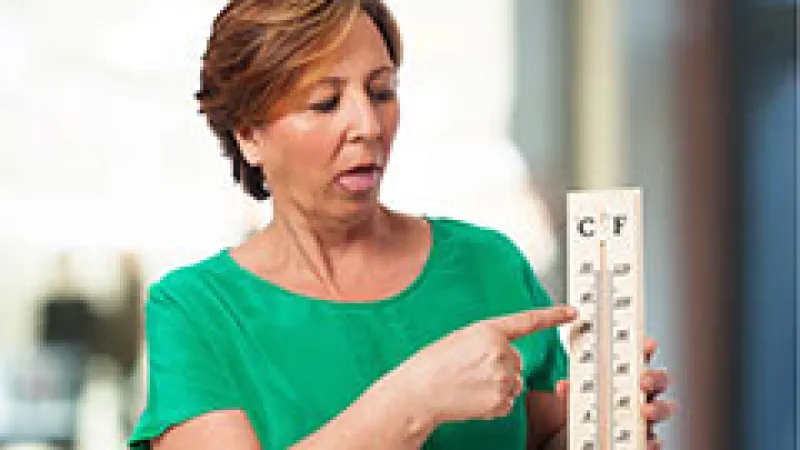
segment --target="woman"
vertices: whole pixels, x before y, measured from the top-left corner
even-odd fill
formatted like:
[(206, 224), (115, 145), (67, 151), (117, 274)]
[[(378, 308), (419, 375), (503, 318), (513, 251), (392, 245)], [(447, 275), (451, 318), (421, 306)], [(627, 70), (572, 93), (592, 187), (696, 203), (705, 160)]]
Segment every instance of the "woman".
[[(217, 16), (204, 60), (199, 102), (231, 163), (235, 179), (256, 199), (272, 198), (274, 220), (250, 239), (196, 264), (173, 271), (151, 287), (145, 312), (149, 362), (148, 404), (131, 439), (132, 448), (205, 449), (524, 449), (562, 448), (566, 414), (566, 357), (554, 327), (574, 319), (574, 309), (553, 306), (520, 252), (504, 235), (453, 220), (412, 217), (386, 209), (377, 198), (399, 117), (395, 73), (401, 60), (400, 38), (395, 22), (380, 0), (294, 1), (234, 0)], [(644, 377), (649, 395), (666, 389), (666, 373), (649, 371)], [(645, 409), (650, 422), (668, 418), (672, 405), (656, 400)]]

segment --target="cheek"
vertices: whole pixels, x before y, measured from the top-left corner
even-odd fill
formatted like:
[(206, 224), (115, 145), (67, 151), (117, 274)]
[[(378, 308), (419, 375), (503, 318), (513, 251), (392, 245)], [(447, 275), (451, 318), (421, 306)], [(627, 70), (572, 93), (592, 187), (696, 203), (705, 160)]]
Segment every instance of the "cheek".
[[(320, 172), (324, 173), (324, 169), (332, 158), (340, 139), (340, 133), (331, 121), (308, 117), (299, 117), (279, 123), (280, 127), (274, 128), (271, 139), (280, 153), (279, 157), (280, 163), (276, 168), (290, 172), (292, 176), (299, 175), (305, 177), (312, 176)], [(307, 170), (312, 167), (319, 170)]]
[(293, 143), (292, 148), (286, 150), (294, 152), (292, 156), (298, 163), (307, 167), (311, 166), (321, 169), (328, 165), (333, 158), (340, 141), (340, 133), (334, 126), (323, 126), (310, 129), (301, 133), (293, 139)]

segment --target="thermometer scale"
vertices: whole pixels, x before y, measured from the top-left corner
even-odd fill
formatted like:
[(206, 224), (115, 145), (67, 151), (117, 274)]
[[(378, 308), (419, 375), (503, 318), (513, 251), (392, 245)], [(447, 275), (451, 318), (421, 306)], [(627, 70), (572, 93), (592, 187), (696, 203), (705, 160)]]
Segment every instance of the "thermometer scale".
[(642, 260), (641, 191), (637, 189), (572, 192), (568, 194), (568, 298), (570, 304), (578, 309), (578, 319), (569, 328), (570, 368), (569, 450), (645, 450), (647, 434), (641, 410), (644, 400), (640, 385), (640, 375), (643, 368), (644, 316)]

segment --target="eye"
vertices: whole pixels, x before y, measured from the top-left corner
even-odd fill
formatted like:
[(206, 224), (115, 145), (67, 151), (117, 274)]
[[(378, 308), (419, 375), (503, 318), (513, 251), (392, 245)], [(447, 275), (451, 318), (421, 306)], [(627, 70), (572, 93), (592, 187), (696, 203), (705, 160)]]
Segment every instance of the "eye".
[(373, 90), (370, 94), (371, 100), (381, 103), (391, 101), (396, 99), (396, 91), (393, 89), (379, 89)]
[(367, 90), (372, 101), (379, 103), (394, 101), (397, 97), (397, 90), (398, 80), (396, 75), (392, 73), (386, 73), (367, 85)]
[(311, 110), (324, 113), (328, 113), (333, 111), (339, 106), (340, 96), (336, 95), (327, 99), (317, 102), (311, 104), (310, 107)]

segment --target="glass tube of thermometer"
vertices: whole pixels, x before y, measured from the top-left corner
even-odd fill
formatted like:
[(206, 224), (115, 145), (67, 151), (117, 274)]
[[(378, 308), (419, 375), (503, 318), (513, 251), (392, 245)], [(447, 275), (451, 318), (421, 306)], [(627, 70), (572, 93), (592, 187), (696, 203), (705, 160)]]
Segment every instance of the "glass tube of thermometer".
[(570, 377), (569, 450), (645, 450), (647, 431), (640, 412), (644, 399), (640, 386), (640, 375), (643, 368), (644, 316), (642, 254), (641, 192), (637, 189), (569, 192), (568, 197), (568, 302), (579, 310), (579, 317), (569, 327)]

